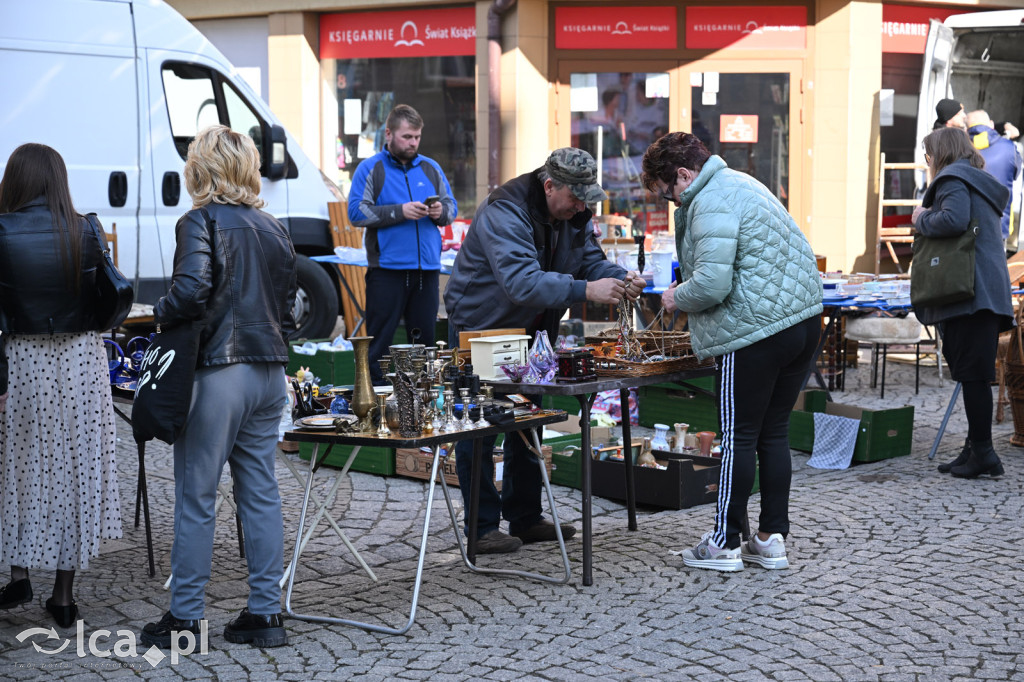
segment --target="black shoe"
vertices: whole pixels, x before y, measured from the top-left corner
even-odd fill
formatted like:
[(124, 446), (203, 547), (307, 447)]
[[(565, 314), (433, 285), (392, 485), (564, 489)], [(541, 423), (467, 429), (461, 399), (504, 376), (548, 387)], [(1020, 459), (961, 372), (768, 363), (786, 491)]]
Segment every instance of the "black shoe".
[(984, 474), (994, 477), (1003, 475), (1004, 469), (998, 456), (992, 446), (992, 440), (972, 443), (970, 458), (963, 464), (952, 468), (951, 472), (954, 477), (972, 479)]
[[(180, 637), (183, 632), (190, 632), (198, 638), (201, 632), (201, 626), (204, 621), (200, 619), (182, 620), (175, 617), (168, 610), (159, 622), (146, 624), (143, 629), (139, 641), (146, 646), (156, 646), (162, 649), (171, 649), (172, 637)], [(177, 647), (180, 651), (187, 649), (187, 641), (179, 641)]]
[(65, 628), (71, 627), (78, 619), (79, 614), (76, 602), (72, 601), (69, 605), (61, 605), (55, 604), (52, 597), (47, 600), (45, 605), (48, 612), (52, 615), (58, 626)]
[(260, 615), (251, 613), (247, 608), (243, 608), (239, 616), (224, 628), (224, 637), (228, 642), (237, 643), (248, 643), (260, 648), (282, 646), (287, 644), (287, 635), (284, 629), (280, 613), (269, 615)]
[(485, 554), (498, 554), (515, 552), (522, 546), (523, 542), (519, 539), (505, 534), (498, 530), (494, 530), (478, 538), (476, 545), (476, 552), (478, 555)]
[(16, 581), (12, 581), (2, 588), (0, 588), (0, 609), (9, 609), (27, 603), (32, 599), (33, 594), (29, 578), (25, 578)]
[(954, 466), (960, 466), (966, 463), (971, 453), (971, 445), (969, 439), (965, 439), (965, 442), (963, 448), (958, 456), (954, 460), (938, 465), (937, 470), (942, 473), (949, 473)]
[[(515, 537), (521, 539), (524, 544), (548, 541), (557, 541), (557, 538), (554, 523), (546, 519), (541, 519), (540, 521), (524, 531), (510, 533)], [(574, 536), (576, 531), (575, 527), (569, 524), (560, 524), (561, 531), (563, 539), (567, 540)]]

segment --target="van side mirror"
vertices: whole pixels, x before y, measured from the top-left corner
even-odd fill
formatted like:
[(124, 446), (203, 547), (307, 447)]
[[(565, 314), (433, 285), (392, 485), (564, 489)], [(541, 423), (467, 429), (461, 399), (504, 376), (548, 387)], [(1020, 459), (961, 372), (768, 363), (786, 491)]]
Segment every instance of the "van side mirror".
[(287, 167), (286, 134), (282, 126), (275, 124), (270, 126), (265, 133), (265, 139), (262, 151), (262, 163), (266, 176), (270, 180), (278, 180), (286, 177)]

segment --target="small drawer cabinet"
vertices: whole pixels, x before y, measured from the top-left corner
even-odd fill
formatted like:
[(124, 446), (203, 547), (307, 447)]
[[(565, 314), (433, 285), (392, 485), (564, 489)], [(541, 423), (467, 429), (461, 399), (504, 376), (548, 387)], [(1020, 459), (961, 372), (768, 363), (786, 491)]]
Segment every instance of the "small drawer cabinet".
[(501, 369), (501, 365), (513, 363), (520, 364), (526, 364), (530, 337), (526, 335), (500, 335), (475, 338), (470, 340), (471, 348), (471, 360), (475, 371), (483, 380), (494, 379), (502, 379), (506, 376)]

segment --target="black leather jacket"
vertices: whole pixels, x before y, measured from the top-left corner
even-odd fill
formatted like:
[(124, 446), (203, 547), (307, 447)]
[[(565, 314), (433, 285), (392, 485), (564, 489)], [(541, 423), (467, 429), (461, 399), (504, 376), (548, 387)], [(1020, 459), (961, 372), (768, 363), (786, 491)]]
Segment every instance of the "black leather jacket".
[(102, 248), (96, 233), (83, 217), (82, 221), (81, 284), (77, 295), (69, 291), (62, 267), (61, 256), (54, 238), (53, 221), (44, 197), (39, 197), (15, 212), (0, 216), (0, 328), (6, 334), (42, 334), (65, 333), (100, 330), (94, 312), (96, 297), (95, 277), (97, 268), (103, 257)]
[(215, 237), (212, 248), (209, 229), (200, 210), (194, 208), (179, 219), (176, 229), (176, 248), (171, 289), (155, 306), (155, 321), (163, 327), (207, 316), (207, 323), (201, 337), (199, 367), (239, 363), (288, 362), (286, 337), (294, 330), (292, 308), (297, 288), (295, 254), (288, 230), (277, 219), (255, 208), (211, 203), (205, 207), (215, 224)]

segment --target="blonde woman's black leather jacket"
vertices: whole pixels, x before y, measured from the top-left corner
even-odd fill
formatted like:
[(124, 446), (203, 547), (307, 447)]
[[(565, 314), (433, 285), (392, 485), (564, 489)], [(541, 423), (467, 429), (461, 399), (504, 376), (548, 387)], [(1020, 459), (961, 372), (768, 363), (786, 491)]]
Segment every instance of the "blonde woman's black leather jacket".
[(177, 223), (173, 278), (170, 291), (155, 304), (155, 320), (159, 325), (169, 327), (184, 321), (206, 318), (206, 325), (201, 335), (199, 367), (238, 363), (288, 362), (286, 337), (294, 330), (292, 309), (297, 287), (294, 249), (287, 228), (271, 215), (249, 206), (210, 204), (204, 207), (213, 221), (212, 232), (199, 208), (187, 212)]

